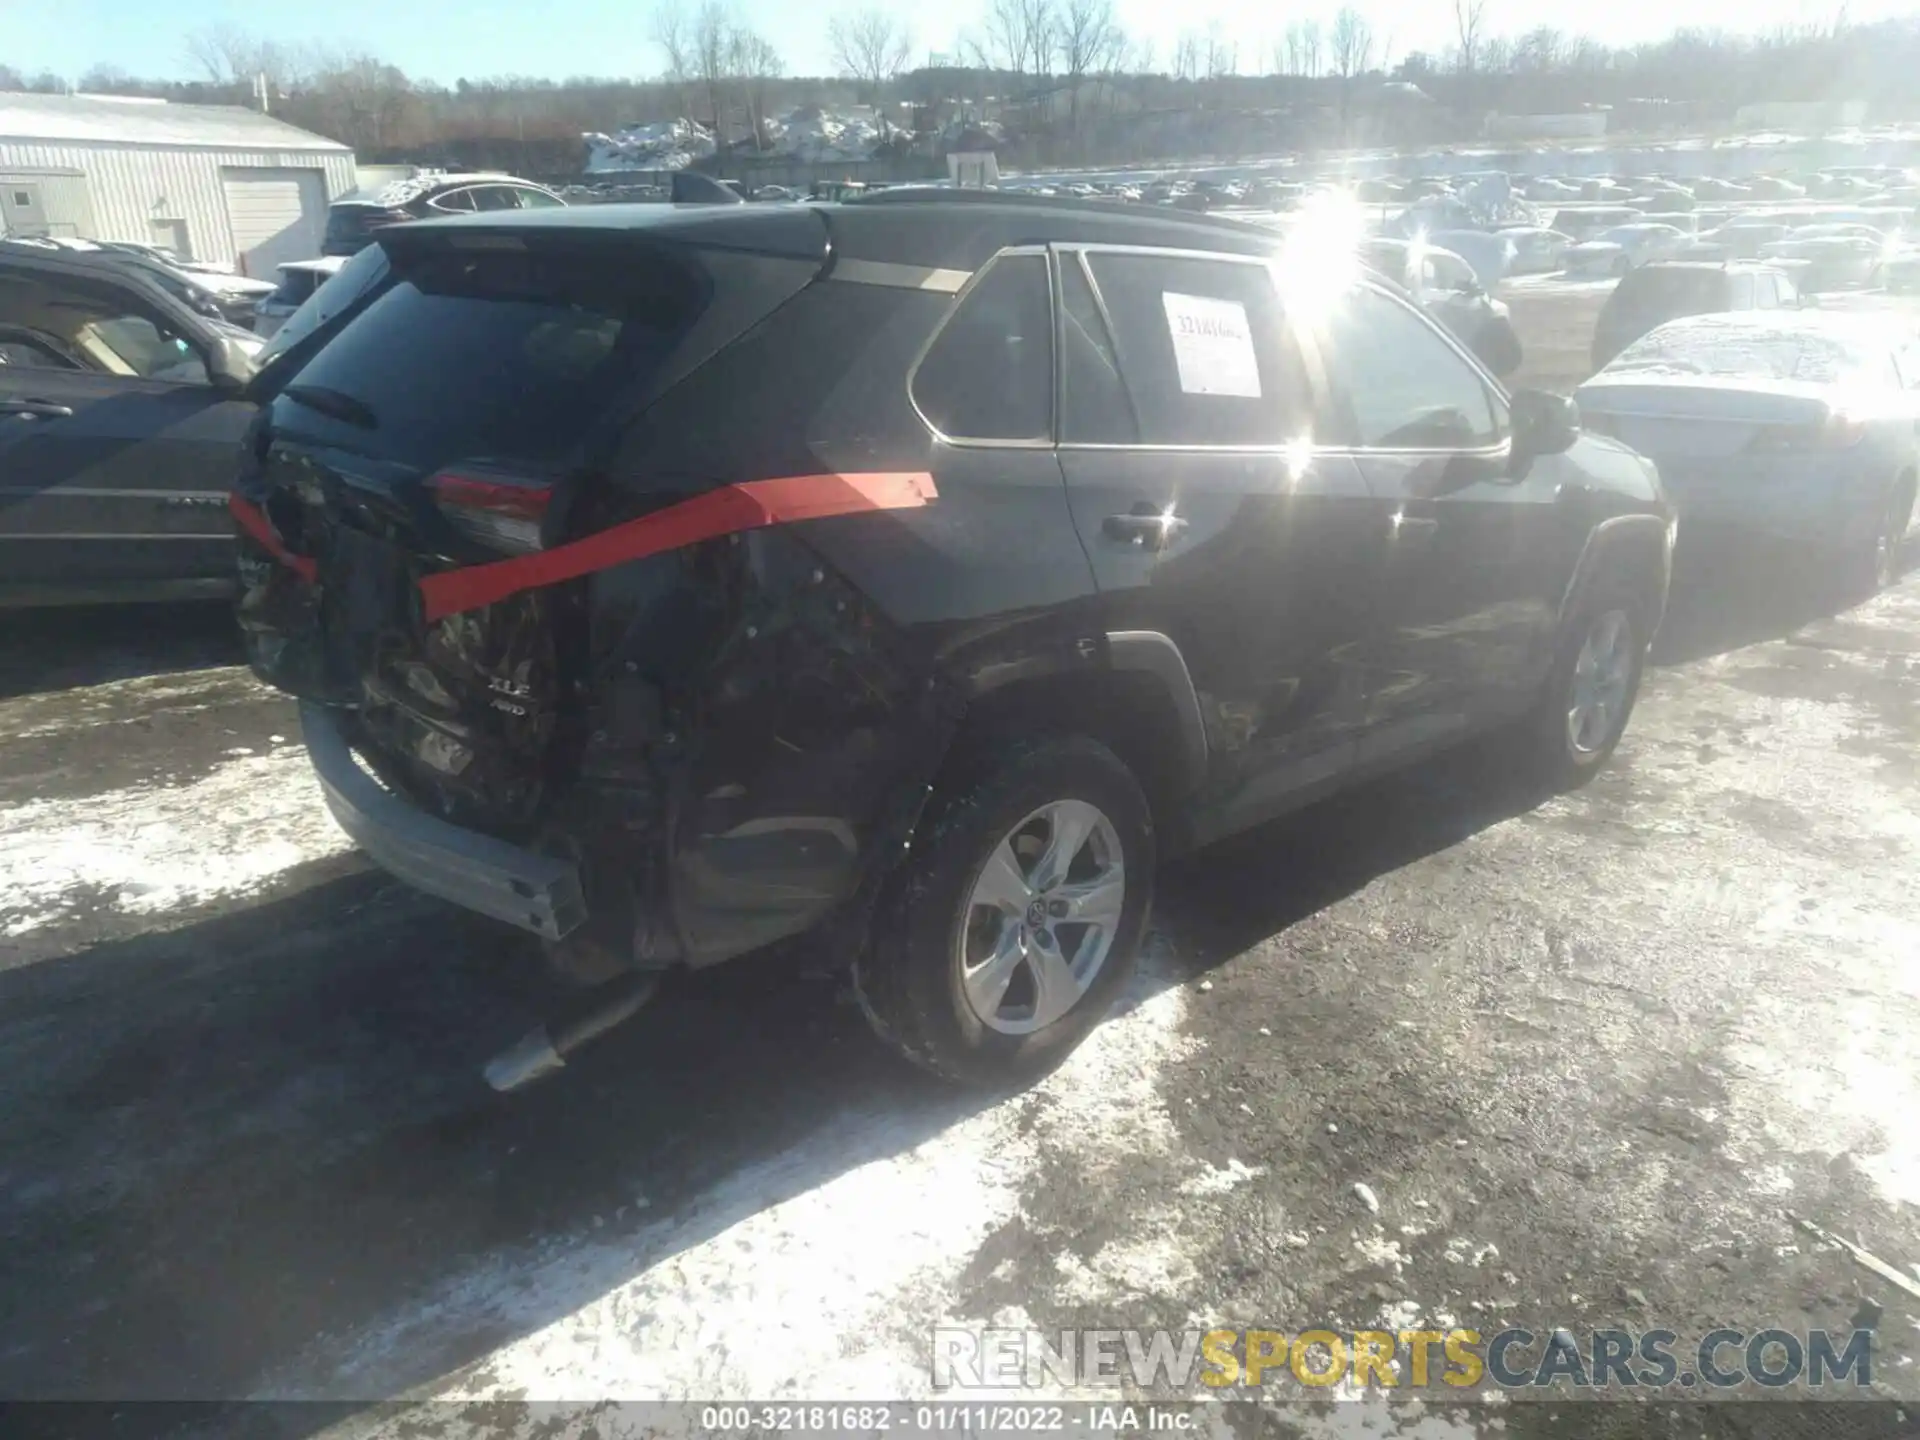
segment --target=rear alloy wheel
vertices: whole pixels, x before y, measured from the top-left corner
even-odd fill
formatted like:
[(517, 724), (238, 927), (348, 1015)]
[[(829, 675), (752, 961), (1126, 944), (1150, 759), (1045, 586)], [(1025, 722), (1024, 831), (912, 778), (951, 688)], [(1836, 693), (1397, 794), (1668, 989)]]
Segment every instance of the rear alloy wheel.
[(1134, 970), (1153, 888), (1154, 840), (1148, 804), (1132, 774), (1110, 750), (1087, 737), (1070, 737), (1017, 743), (943, 788), (930, 804), (908, 856), (880, 902), (872, 941), (855, 965), (856, 992), (875, 1030), (916, 1063), (950, 1079), (990, 1086), (1031, 1079), (1057, 1063), (1102, 1019)]
[(1648, 643), (1634, 605), (1623, 596), (1605, 593), (1583, 608), (1563, 633), (1560, 648), (1543, 694), (1527, 726), (1536, 770), (1546, 783), (1560, 790), (1583, 784), (1606, 763), (1624, 732), (1640, 683)]
[(962, 988), (976, 1018), (989, 1029), (1011, 1035), (1031, 1034), (1064, 1017), (1087, 993), (1111, 948), (1124, 910), (1127, 880), (1122, 848), (1110, 819), (1096, 807), (1081, 800), (1057, 800), (1032, 812), (992, 850), (976, 875), (955, 945)]

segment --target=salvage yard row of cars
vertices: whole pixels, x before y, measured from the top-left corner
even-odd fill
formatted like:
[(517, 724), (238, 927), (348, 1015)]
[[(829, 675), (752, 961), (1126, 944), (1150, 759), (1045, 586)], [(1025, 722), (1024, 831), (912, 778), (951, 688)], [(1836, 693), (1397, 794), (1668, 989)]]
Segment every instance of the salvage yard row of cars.
[(1831, 547), (1834, 571), (1862, 589), (1890, 579), (1914, 509), (1916, 356), (1907, 337), (1862, 318), (1798, 311), (1678, 320), (1632, 341), (1572, 400), (1505, 388), (1469, 344), (1361, 255), (1223, 218), (1097, 201), (902, 187), (834, 204), (506, 208), (380, 228), (265, 343), (197, 310), (145, 275), (69, 251), (0, 246), (0, 492), (4, 598), (33, 602), (239, 583), (239, 624), (255, 673), (296, 698), (325, 803), (370, 857), (410, 884), (533, 935), (580, 1000), (488, 1067), (496, 1087), (519, 1086), (640, 1005), (666, 969), (709, 966), (804, 935), (846, 960), (875, 1031), (921, 1066), (966, 1083), (1018, 1082), (1051, 1065), (1103, 1018), (1136, 964), (1160, 858), (1239, 832), (1373, 774), (1494, 730), (1548, 787), (1578, 784), (1605, 763), (1625, 728), (1666, 602), (1678, 525), (1719, 518)]

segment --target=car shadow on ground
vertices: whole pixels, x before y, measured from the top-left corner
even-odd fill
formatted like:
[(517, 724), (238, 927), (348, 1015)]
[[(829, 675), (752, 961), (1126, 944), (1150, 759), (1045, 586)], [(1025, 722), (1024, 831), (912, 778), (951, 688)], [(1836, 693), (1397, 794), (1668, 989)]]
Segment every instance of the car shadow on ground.
[(16, 609), (0, 613), (0, 699), (146, 676), (243, 663), (244, 658), (231, 604), (225, 600), (169, 604)]
[(1810, 623), (1833, 616), (1863, 598), (1846, 590), (1833, 557), (1822, 550), (1737, 542), (1717, 537), (1689, 546), (1684, 540), (1677, 554), (1668, 612), (1651, 656), (1656, 666), (1683, 664), (1786, 635)]

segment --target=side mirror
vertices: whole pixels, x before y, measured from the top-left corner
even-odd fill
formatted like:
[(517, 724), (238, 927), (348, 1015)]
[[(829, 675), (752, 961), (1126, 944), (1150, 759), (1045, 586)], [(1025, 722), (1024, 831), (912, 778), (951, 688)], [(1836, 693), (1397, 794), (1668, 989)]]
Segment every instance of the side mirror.
[(1515, 464), (1520, 465), (1536, 457), (1562, 453), (1572, 446), (1579, 434), (1578, 406), (1571, 398), (1530, 390), (1519, 390), (1511, 396), (1512, 453)]
[(214, 388), (224, 393), (237, 395), (245, 390), (256, 369), (251, 354), (231, 335), (220, 335), (213, 340), (208, 366), (208, 379)]

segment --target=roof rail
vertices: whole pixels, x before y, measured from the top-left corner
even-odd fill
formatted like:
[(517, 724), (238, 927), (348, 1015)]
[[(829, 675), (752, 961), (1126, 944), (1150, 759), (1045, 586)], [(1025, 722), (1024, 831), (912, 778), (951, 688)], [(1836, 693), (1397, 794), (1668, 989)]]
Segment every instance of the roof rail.
[(1089, 197), (1032, 194), (1018, 190), (947, 187), (930, 184), (902, 184), (849, 197), (839, 203), (850, 206), (917, 204), (1001, 204), (1043, 209), (1061, 209), (1107, 215), (1165, 220), (1175, 223), (1201, 225), (1279, 240), (1278, 230), (1235, 217), (1178, 209), (1151, 203)]

